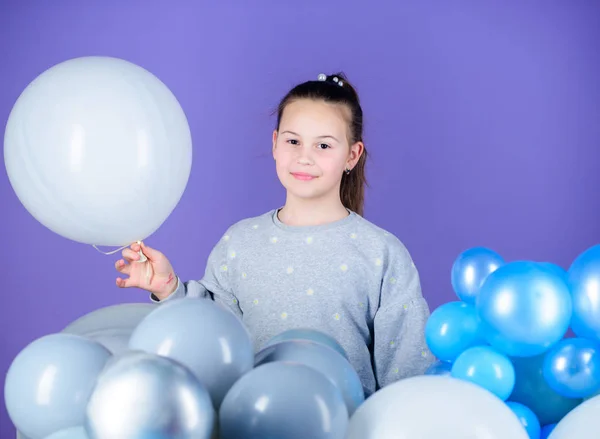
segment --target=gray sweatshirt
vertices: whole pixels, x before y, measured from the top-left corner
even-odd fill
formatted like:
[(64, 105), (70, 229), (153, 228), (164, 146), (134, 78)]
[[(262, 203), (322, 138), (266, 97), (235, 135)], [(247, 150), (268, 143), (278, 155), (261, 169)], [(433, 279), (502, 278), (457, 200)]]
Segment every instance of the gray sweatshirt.
[(382, 387), (402, 378), (422, 374), (435, 359), (425, 344), (424, 330), (430, 311), (422, 295), (418, 273), (406, 248), (397, 238), (353, 212), (341, 220), (321, 226), (288, 226), (279, 220), (276, 209), (260, 216), (243, 220), (230, 227), (210, 254), (204, 277), (199, 281), (178, 282), (176, 291), (163, 301), (181, 297), (209, 298), (231, 309), (244, 323), (251, 334), (256, 352), (260, 350), (270, 338), (288, 329), (309, 328), (321, 331), (335, 338), (345, 350), (351, 363), (359, 375), (367, 396)]

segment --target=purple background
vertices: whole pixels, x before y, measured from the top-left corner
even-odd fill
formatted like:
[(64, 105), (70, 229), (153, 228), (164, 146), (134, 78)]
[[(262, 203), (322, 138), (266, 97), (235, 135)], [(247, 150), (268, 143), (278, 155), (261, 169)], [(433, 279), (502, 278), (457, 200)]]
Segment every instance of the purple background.
[[(283, 195), (269, 151), (274, 120), (270, 114), (283, 94), (294, 84), (341, 68), (361, 93), (366, 119), (366, 141), (372, 155), (366, 217), (399, 236), (409, 248), (421, 273), (423, 290), (432, 308), (455, 298), (450, 285), (450, 268), (456, 255), (475, 244), (492, 247), (509, 259), (549, 260), (566, 267), (579, 252), (600, 241), (600, 172), (600, 3), (592, 1), (490, 2), (407, 1), (356, 7), (342, 1), (260, 2), (130, 1), (1, 1), (0, 6), (0, 119), (4, 125), (15, 100), (31, 80), (54, 64), (77, 56), (102, 55), (121, 57), (145, 67), (164, 81), (179, 99), (189, 119), (194, 141), (194, 162), (188, 188), (175, 212), (147, 243), (165, 251), (183, 278), (201, 278), (208, 253), (223, 231), (235, 221), (282, 205)], [(2, 301), (0, 307), (0, 384), (3, 390), (5, 373), (15, 355), (33, 339), (59, 330), (82, 314), (110, 304), (147, 300), (145, 292), (116, 288), (113, 258), (54, 234), (35, 221), (17, 200), (4, 171), (0, 173), (2, 274)], [(0, 411), (0, 437), (12, 437), (13, 431), (2, 403)]]

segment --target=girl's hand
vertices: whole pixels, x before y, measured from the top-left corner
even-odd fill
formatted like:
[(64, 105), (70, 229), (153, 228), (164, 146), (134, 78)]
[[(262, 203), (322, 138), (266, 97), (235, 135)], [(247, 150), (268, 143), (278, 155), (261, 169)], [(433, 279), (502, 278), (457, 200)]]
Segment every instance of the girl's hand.
[[(160, 300), (167, 298), (170, 294), (174, 292), (177, 286), (177, 278), (169, 260), (159, 251), (151, 248), (143, 244), (134, 243), (130, 247), (123, 250), (122, 253), (123, 259), (116, 262), (115, 267), (121, 273), (128, 276), (128, 278), (116, 278), (116, 285), (121, 288), (126, 288), (135, 287), (143, 289), (152, 293)], [(139, 254), (140, 248), (147, 259), (145, 262), (137, 262), (141, 259)]]

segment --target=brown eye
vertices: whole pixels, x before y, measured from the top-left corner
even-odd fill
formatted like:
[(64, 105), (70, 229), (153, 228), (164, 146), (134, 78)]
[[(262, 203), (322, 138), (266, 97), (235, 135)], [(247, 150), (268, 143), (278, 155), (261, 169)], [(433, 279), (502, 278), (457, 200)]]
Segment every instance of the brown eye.
[(331, 147), (328, 144), (322, 143), (320, 145), (319, 143), (319, 148), (325, 150), (323, 149), (327, 149)]
[(293, 145), (297, 145), (300, 143), (295, 139), (290, 139), (286, 142)]

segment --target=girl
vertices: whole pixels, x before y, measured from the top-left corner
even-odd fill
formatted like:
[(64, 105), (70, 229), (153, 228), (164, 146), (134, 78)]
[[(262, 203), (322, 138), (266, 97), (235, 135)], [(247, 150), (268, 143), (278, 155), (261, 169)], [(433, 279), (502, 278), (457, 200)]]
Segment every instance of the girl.
[[(117, 279), (118, 287), (138, 287), (150, 291), (152, 301), (162, 302), (185, 296), (210, 299), (226, 306), (242, 319), (252, 335), (255, 349), (259, 349), (272, 337), (290, 328), (313, 328), (333, 336), (347, 352), (350, 361), (361, 378), (367, 397), (378, 389), (399, 379), (423, 373), (434, 359), (426, 345), (424, 329), (430, 311), (421, 293), (419, 277), (408, 251), (398, 239), (362, 217), (367, 153), (363, 141), (363, 114), (357, 93), (342, 74), (328, 76), (321, 74), (318, 79), (299, 84), (285, 96), (278, 107), (277, 126), (273, 133), (272, 148), (277, 174), (287, 193), (284, 206), (257, 217), (243, 220), (230, 227), (210, 254), (204, 277), (199, 281), (181, 282), (165, 255), (143, 244), (135, 244), (123, 251), (123, 258), (116, 263), (117, 270), (130, 277)], [(140, 249), (148, 260), (137, 264)]]

